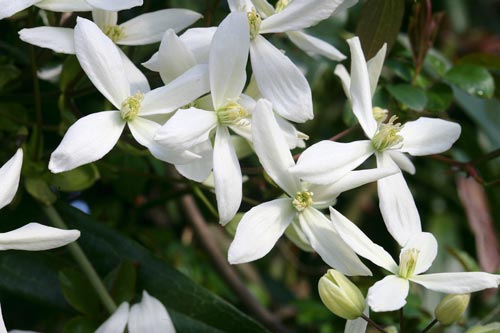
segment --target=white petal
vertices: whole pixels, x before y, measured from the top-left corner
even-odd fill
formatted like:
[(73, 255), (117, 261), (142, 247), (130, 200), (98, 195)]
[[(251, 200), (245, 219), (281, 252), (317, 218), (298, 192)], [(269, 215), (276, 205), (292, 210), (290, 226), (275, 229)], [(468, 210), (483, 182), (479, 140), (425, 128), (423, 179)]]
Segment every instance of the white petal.
[(23, 160), (23, 152), (21, 148), (19, 148), (13, 157), (8, 160), (0, 169), (0, 209), (9, 204), (13, 199), (18, 189)]
[(202, 15), (193, 11), (186, 9), (166, 9), (140, 15), (120, 25), (123, 30), (123, 37), (118, 40), (116, 44), (127, 45), (144, 45), (159, 42), (166, 30), (173, 29), (176, 33), (184, 29), (195, 22), (202, 17)]
[(130, 94), (135, 94), (136, 92), (140, 92), (145, 93), (150, 91), (150, 87), (148, 81), (146, 77), (135, 65), (121, 49), (118, 46), (116, 47), (120, 54), (125, 72), (127, 78), (130, 86), (129, 91), (130, 89)]
[(76, 55), (83, 69), (93, 84), (115, 107), (119, 109), (122, 103), (130, 94), (130, 89), (122, 59), (116, 46), (94, 23), (86, 19), (78, 17), (75, 29), (75, 47)]
[(414, 165), (412, 162), (405, 154), (395, 150), (389, 150), (385, 152), (390, 155), (391, 159), (396, 163), (399, 168), (411, 174), (415, 174), (416, 170)]
[(2, 311), (0, 306), (0, 333), (7, 333), (7, 331), (4, 323)]
[(15, 1), (11, 0), (0, 0), (0, 20), (4, 18), (9, 17), (29, 7), (38, 2), (40, 2), (40, 0), (17, 0)]
[[(44, 0), (34, 4), (38, 7), (46, 10), (58, 12), (62, 12), (85, 11), (89, 11), (92, 9), (89, 5), (86, 0), (74, 0), (70, 1), (66, 0)], [(12, 2), (17, 2), (16, 0)]]
[(243, 12), (251, 10), (252, 7), (253, 9), (253, 4), (251, 0), (228, 0), (228, 5), (231, 11), (232, 12), (239, 11), (243, 11)]
[(196, 58), (197, 63), (208, 63), (209, 53), (213, 37), (217, 29), (216, 27), (205, 27), (203, 28), (193, 28), (189, 29), (180, 36), (181, 41), (186, 44)]
[(183, 176), (191, 180), (198, 182), (202, 182), (206, 180), (209, 176), (212, 170), (213, 166), (213, 149), (210, 140), (208, 140), (190, 148), (190, 151), (202, 157), (190, 163), (179, 165), (180, 164), (175, 165), (176, 170)]
[(277, 123), (281, 130), (288, 144), (289, 149), (294, 149), (298, 147), (305, 148), (305, 144), (303, 136), (304, 134), (298, 131), (292, 123), (278, 115), (275, 114), (275, 118)]
[(64, 230), (46, 226), (36, 223), (30, 223), (22, 227), (12, 231), (4, 233), (0, 233), (0, 250), (22, 250), (35, 251), (51, 249), (63, 246), (74, 241), (80, 237), (80, 232), (77, 230)]
[(262, 14), (260, 15), (263, 17), (267, 17), (272, 15), (275, 14), (275, 8), (266, 0), (252, 0), (252, 2), (255, 6), (258, 12)]
[(97, 9), (93, 9), (95, 10), (92, 10), (92, 18), (94, 22), (101, 30), (105, 31), (106, 28), (117, 25), (118, 19), (118, 12), (114, 11), (110, 11)]
[(180, 109), (166, 122), (156, 134), (155, 139), (157, 141), (172, 149), (183, 150), (188, 149), (192, 146), (205, 141), (209, 139), (209, 135), (212, 129), (217, 126), (217, 117), (215, 112), (198, 109), (193, 107), (188, 109)]
[(404, 251), (411, 249), (415, 249), (419, 251), (414, 273), (415, 276), (426, 271), (430, 268), (433, 262), (437, 255), (438, 249), (438, 244), (434, 236), (430, 233), (426, 232), (422, 232), (414, 235), (410, 238), (404, 248), (402, 248), (400, 258), (401, 263), (401, 256)]
[(118, 11), (132, 8), (138, 6), (142, 6), (144, 0), (85, 0), (94, 8), (101, 9), (111, 11)]
[(51, 27), (35, 27), (37, 28), (23, 29), (19, 31), (19, 36), (22, 41), (44, 48), (47, 48), (59, 53), (70, 54), (75, 54), (74, 37), (74, 30), (69, 28)]
[(159, 143), (153, 139), (160, 128), (160, 124), (142, 117), (138, 117), (128, 123), (130, 130), (135, 139), (142, 145), (148, 148), (152, 155), (158, 159), (169, 163), (182, 164), (189, 163), (201, 157), (188, 151), (177, 151)]
[(346, 56), (330, 44), (320, 39), (300, 31), (294, 31), (292, 32), (288, 32), (287, 34), (291, 41), (298, 47), (304, 51), (311, 56), (316, 55), (320, 55), (332, 60), (336, 61), (340, 61), (346, 59)]
[(338, 6), (342, 4), (343, 0), (318, 0), (314, 1), (306, 0), (294, 0), (287, 5), (282, 11), (263, 20), (260, 30), (261, 33), (282, 32), (293, 31), (303, 29), (312, 26), (325, 19), (331, 16)]
[[(401, 172), (381, 179), (377, 181), (379, 204), (384, 221), (389, 232), (398, 243), (403, 247), (411, 236), (411, 235), (421, 233), (421, 224), (419, 214), (411, 192)], [(386, 153), (376, 154), (378, 166), (384, 168), (392, 168), (395, 164)]]
[(350, 75), (344, 65), (340, 64), (339, 64), (335, 67), (334, 74), (338, 76), (341, 80), (342, 87), (345, 93), (349, 100), (351, 99), (350, 93), (351, 79)]
[(175, 328), (171, 319), (166, 309), (159, 300), (151, 296), (144, 290), (142, 300), (139, 304), (134, 304), (131, 308), (129, 317), (128, 328), (130, 333), (142, 333), (146, 332), (151, 333), (176, 333)]
[(56, 149), (51, 155), (49, 164), (49, 168), (53, 173), (57, 173), (70, 170), (82, 165), (93, 162), (100, 159), (112, 149), (120, 137), (126, 123), (121, 117), (119, 111), (106, 111), (95, 113), (81, 118), (70, 127), (64, 136), (62, 141)]
[(271, 101), (276, 112), (285, 118), (292, 121), (301, 123), (313, 118), (312, 97), (311, 90), (306, 78), (293, 62), (279, 50), (261, 36), (256, 36), (251, 43), (250, 47), (251, 61), (252, 66), (258, 87), (265, 98)]
[(252, 119), (252, 134), (255, 151), (259, 159), (265, 170), (274, 181), (286, 192), (293, 197), (300, 188), (300, 180), (289, 172), (289, 168), (295, 165), (293, 158), (289, 150), (288, 145), (278, 125), (275, 120), (271, 105), (268, 101), (262, 99), (258, 101)]
[(359, 255), (369, 260), (375, 264), (393, 273), (398, 272), (398, 266), (389, 253), (380, 246), (374, 243), (353, 223), (337, 211), (331, 207), (330, 208), (331, 219), (335, 229), (344, 241), (346, 243)]
[(387, 49), (387, 45), (386, 42), (373, 58), (370, 59), (367, 63), (368, 73), (370, 81), (370, 87), (371, 95), (374, 95), (383, 66)]
[(390, 275), (377, 282), (368, 290), (367, 301), (371, 309), (376, 312), (392, 311), (400, 309), (406, 304), (406, 300), (409, 290), (409, 281), (393, 275)]
[(248, 58), (249, 43), (249, 25), (246, 13), (235, 12), (228, 15), (219, 26), (213, 38), (209, 59), (210, 84), (213, 102), (215, 110), (226, 104), (229, 100), (238, 98), (242, 92), (246, 81), (246, 66)]
[(483, 272), (454, 272), (450, 273), (442, 273), (417, 275), (411, 278), (410, 280), (419, 284), (431, 290), (445, 293), (462, 294), (474, 292), (490, 288), (498, 288), (500, 281), (500, 275), (491, 274)]
[(415, 156), (427, 155), (440, 153), (448, 150), (459, 137), (461, 132), (461, 126), (456, 123), (439, 119), (422, 117), (417, 120), (405, 123), (400, 133), (403, 138), (403, 146), (400, 150)]
[(363, 264), (355, 253), (342, 239), (332, 226), (331, 222), (325, 217), (323, 213), (312, 207), (308, 207), (298, 214), (300, 224), (312, 247), (328, 265), (338, 270), (347, 275), (356, 276), (360, 275), (363, 276), (371, 275), (370, 270)]
[(118, 308), (109, 319), (104, 322), (94, 333), (123, 333), (127, 324), (129, 315), (129, 305), (127, 302), (123, 302)]
[(311, 247), (308, 239), (301, 227), (297, 217), (293, 219), (292, 223), (289, 226), (285, 231), (285, 236), (291, 241), (299, 248), (307, 252), (314, 252), (314, 249)]
[(218, 126), (216, 132), (213, 157), (213, 168), (217, 203), (220, 222), (223, 226), (232, 219), (237, 212), (241, 203), (242, 195), (242, 175), (238, 159), (227, 127), (223, 126)]
[(155, 89), (144, 95), (144, 99), (141, 103), (141, 108), (139, 112), (141, 116), (170, 113), (185, 105), (189, 104), (209, 91), (208, 76), (208, 69), (207, 65), (197, 65), (192, 68), (166, 85)]
[(274, 246), (278, 240), (292, 221), (297, 211), (293, 207), (290, 198), (283, 198), (263, 203), (253, 208), (245, 214), (238, 225), (234, 239), (230, 246), (228, 254), (228, 261), (232, 264), (244, 263), (256, 260), (266, 255)]
[(366, 140), (347, 143), (342, 143), (325, 140), (311, 146), (302, 153), (299, 158), (296, 166), (291, 168), (290, 171), (300, 178), (308, 182), (319, 184), (330, 184), (335, 182), (349, 172), (357, 167), (373, 154), (374, 150), (371, 141)]
[[(360, 318), (353, 320), (347, 320), (346, 325), (344, 331), (344, 333), (366, 333), (367, 322), (364, 318)], [(369, 307), (367, 304), (364, 313), (365, 317), (369, 317)]]
[(360, 42), (358, 36), (347, 40), (351, 51), (351, 79), (350, 92), (352, 109), (366, 135), (371, 139), (377, 130), (377, 123), (373, 116), (371, 97), (370, 82), (367, 65), (362, 51)]

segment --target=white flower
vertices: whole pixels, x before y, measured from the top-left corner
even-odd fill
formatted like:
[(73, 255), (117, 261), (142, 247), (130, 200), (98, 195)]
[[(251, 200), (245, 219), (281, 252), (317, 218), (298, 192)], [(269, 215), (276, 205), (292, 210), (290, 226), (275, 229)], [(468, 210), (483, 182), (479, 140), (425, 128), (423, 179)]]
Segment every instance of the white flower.
[(129, 9), (136, 6), (140, 6), (143, 4), (143, 0), (0, 0), (0, 19), (9, 17), (33, 5), (43, 9), (58, 12), (87, 11), (90, 11), (94, 9), (100, 9), (114, 11)]
[(402, 249), (399, 258), (399, 265), (394, 261), (390, 254), (381, 247), (372, 242), (358, 227), (330, 206), (331, 217), (334, 227), (342, 239), (359, 255), (392, 273), (373, 285), (368, 292), (367, 301), (371, 309), (375, 311), (391, 311), (399, 309), (405, 305), (409, 289), (409, 281), (414, 282), (432, 290), (445, 293), (464, 294), (490, 288), (497, 288), (500, 282), (500, 276), (482, 272), (465, 272), (422, 274), (429, 269), (437, 254), (438, 245), (436, 239), (432, 234), (424, 232), (412, 234)]
[[(461, 131), (460, 125), (445, 120), (422, 117), (415, 121), (408, 122), (403, 125), (395, 123), (396, 118), (392, 117), (387, 123), (383, 123), (387, 112), (379, 108), (372, 108), (372, 99), (383, 63), (385, 52), (385, 45), (373, 59), (366, 63), (359, 40), (357, 37), (348, 40), (351, 51), (351, 77), (344, 68), (338, 66), (336, 72), (342, 79), (344, 87), (350, 99), (354, 113), (369, 140), (365, 140), (352, 143), (356, 148), (347, 152), (339, 150), (338, 144), (326, 141), (313, 145), (303, 153), (293, 171), (304, 180), (324, 184), (328, 183), (332, 173), (350, 163), (359, 164), (375, 153), (378, 166), (385, 168), (400, 168), (412, 174), (415, 173), (415, 167), (404, 153), (419, 156), (440, 153), (449, 149), (458, 138)], [(388, 230), (401, 246), (405, 245), (411, 235), (421, 232), (420, 218), (414, 200), (401, 172), (394, 175), (378, 180), (378, 191), (381, 211)], [(318, 160), (319, 155), (323, 161)], [(344, 155), (343, 159), (337, 158)]]
[(160, 125), (147, 117), (173, 112), (182, 106), (187, 104), (208, 91), (208, 84), (206, 76), (206, 70), (197, 66), (166, 86), (148, 92), (147, 82), (142, 81), (131, 83), (127, 80), (123, 63), (116, 47), (93, 22), (79, 17), (75, 31), (75, 47), (77, 57), (83, 69), (96, 88), (119, 110), (98, 112), (81, 118), (69, 128), (61, 143), (52, 154), (49, 164), (49, 169), (55, 173), (66, 171), (97, 160), (101, 158), (112, 149), (121, 135), (126, 123), (134, 137), (140, 144), (148, 148), (155, 157), (164, 161), (181, 164), (190, 162), (200, 156), (189, 152), (176, 152), (166, 148), (152, 139)]
[(263, 203), (253, 208), (244, 215), (237, 228), (235, 237), (229, 249), (228, 258), (230, 263), (242, 263), (259, 259), (268, 253), (288, 227), (287, 235), (303, 249), (315, 249), (326, 263), (347, 275), (370, 274), (369, 270), (364, 266), (345, 243), (340, 238), (333, 228), (328, 220), (318, 209), (324, 208), (331, 204), (341, 192), (361, 185), (392, 173), (391, 171), (378, 169), (348, 172), (338, 176), (335, 182), (330, 186), (323, 186), (311, 185), (300, 181), (298, 177), (289, 172), (289, 168), (295, 164), (286, 142), (274, 118), (270, 103), (265, 100), (259, 100), (254, 112), (252, 128), (255, 150), (266, 172), (287, 195), (272, 201)]
[(23, 152), (21, 148), (19, 148), (14, 156), (5, 163), (0, 169), (0, 209), (9, 204), (13, 199), (17, 191), (19, 183), (23, 159)]
[(95, 331), (95, 333), (124, 333), (128, 324), (128, 333), (175, 333), (175, 328), (166, 309), (161, 302), (144, 291), (141, 302), (132, 306), (129, 311), (129, 304), (126, 302), (121, 304), (112, 316)]

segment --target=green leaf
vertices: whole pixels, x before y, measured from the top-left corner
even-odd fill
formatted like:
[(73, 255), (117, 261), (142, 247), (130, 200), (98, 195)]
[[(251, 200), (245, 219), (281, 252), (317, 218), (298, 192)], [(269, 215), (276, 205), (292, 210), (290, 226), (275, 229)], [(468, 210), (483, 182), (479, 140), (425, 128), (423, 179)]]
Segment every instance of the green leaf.
[(0, 67), (0, 91), (10, 82), (16, 79), (21, 75), (21, 71), (15, 66), (12, 64), (1, 64)]
[(79, 316), (74, 318), (67, 322), (65, 326), (64, 325), (63, 333), (94, 333), (97, 328), (98, 328), (98, 324), (93, 320), (87, 319), (89, 318), (81, 317)]
[(35, 199), (44, 204), (49, 205), (55, 202), (57, 199), (56, 195), (52, 192), (47, 183), (43, 179), (36, 177), (38, 178), (26, 178), (25, 183), (25, 188)]
[(367, 59), (371, 59), (386, 42), (390, 50), (396, 39), (400, 29), (403, 17), (405, 4), (400, 0), (369, 0), (364, 3), (360, 16), (356, 30), (356, 34), (360, 38), (364, 54)]
[(500, 70), (500, 56), (494, 54), (480, 53), (472, 53), (474, 54), (469, 54), (461, 58), (457, 61), (457, 65), (460, 64), (471, 64), (481, 66), (493, 70)]
[(403, 108), (409, 108), (418, 111), (423, 111), (427, 103), (427, 98), (424, 91), (421, 88), (413, 86), (409, 84), (398, 84), (396, 85), (391, 85), (385, 86), (391, 95), (403, 105)]
[(440, 83), (435, 85), (430, 89), (426, 92), (428, 101), (425, 108), (429, 111), (436, 112), (441, 112), (447, 110), (450, 106), (453, 100), (453, 92), (451, 88), (445, 84)]
[(59, 83), (60, 88), (61, 92), (66, 92), (67, 88), (73, 88), (69, 86), (73, 84), (81, 77), (82, 71), (79, 63), (76, 56), (68, 56), (64, 62)]
[(492, 75), (483, 67), (469, 64), (463, 64), (461, 65), (457, 65), (451, 68), (444, 76), (445, 81), (450, 84), (454, 85), (471, 95), (483, 98), (490, 98), (494, 95), (495, 85)]
[(113, 298), (117, 304), (121, 304), (123, 302), (130, 302), (134, 298), (135, 294), (136, 285), (137, 277), (137, 273), (135, 265), (131, 261), (126, 261), (120, 265), (111, 273), (109, 277), (111, 281), (111, 293)]
[(100, 303), (99, 298), (89, 281), (81, 271), (75, 268), (69, 268), (59, 271), (59, 279), (63, 293), (69, 304), (81, 313), (91, 316), (97, 316), (100, 312)]
[(61, 191), (70, 192), (81, 191), (90, 187), (101, 177), (97, 168), (94, 164), (88, 164), (69, 171), (51, 175), (50, 184), (54, 186)]

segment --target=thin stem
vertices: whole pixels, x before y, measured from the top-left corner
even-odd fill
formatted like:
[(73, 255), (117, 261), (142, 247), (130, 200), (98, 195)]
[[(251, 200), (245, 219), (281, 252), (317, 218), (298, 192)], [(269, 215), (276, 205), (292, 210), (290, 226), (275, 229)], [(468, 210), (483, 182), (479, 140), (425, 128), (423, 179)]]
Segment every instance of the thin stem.
[(423, 333), (425, 333), (429, 331), (432, 327), (438, 323), (438, 321), (439, 320), (435, 319), (429, 323), (424, 329), (422, 332)]
[(198, 186), (194, 185), (193, 188), (194, 194), (200, 199), (210, 212), (215, 218), (219, 219), (218, 211), (216, 210), (212, 204)]
[[(30, 45), (31, 68), (32, 74), (33, 85), (35, 102), (35, 106), (37, 129), (35, 132), (35, 149), (34, 156), (35, 160), (40, 159), (42, 154), (42, 143), (43, 123), (40, 88), (37, 72), (35, 49), (33, 45)], [(31, 12), (30, 15), (31, 26), (35, 25), (34, 24), (34, 12)]]
[(362, 318), (366, 321), (376, 329), (381, 332), (384, 333), (388, 333), (387, 331), (371, 319), (370, 318), (363, 314), (362, 313), (361, 318)]
[(400, 320), (400, 333), (404, 333), (405, 329), (404, 313), (404, 309), (403, 307), (399, 310)]
[[(100, 298), (102, 303), (110, 314), (114, 313), (117, 308), (116, 304), (110, 295), (99, 276), (81, 248), (76, 241), (67, 245), (69, 250), (73, 257), (89, 280)], [(58, 228), (63, 229), (68, 229), (66, 224), (53, 206), (50, 205), (41, 207), (53, 225)]]

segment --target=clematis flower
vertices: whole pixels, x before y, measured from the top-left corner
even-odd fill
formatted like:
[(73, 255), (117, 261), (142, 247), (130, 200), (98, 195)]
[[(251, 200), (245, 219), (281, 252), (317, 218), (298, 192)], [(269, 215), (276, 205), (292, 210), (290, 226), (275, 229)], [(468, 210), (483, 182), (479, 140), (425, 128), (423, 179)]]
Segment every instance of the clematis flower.
[(326, 263), (345, 274), (350, 275), (371, 275), (370, 271), (363, 265), (354, 253), (335, 231), (326, 217), (319, 210), (335, 202), (338, 195), (342, 192), (391, 174), (394, 170), (384, 170), (378, 169), (347, 172), (339, 176), (331, 186), (320, 186), (301, 182), (299, 178), (288, 171), (295, 164), (286, 142), (272, 113), (271, 105), (268, 101), (260, 99), (254, 111), (252, 128), (255, 150), (266, 172), (285, 193), (285, 196), (272, 201), (263, 203), (253, 208), (245, 214), (238, 225), (234, 239), (229, 248), (228, 257), (229, 262), (233, 264), (248, 262), (261, 258), (269, 252), (286, 230), (289, 237), (303, 249), (314, 249)]
[(13, 0), (0, 0), (0, 19), (9, 17), (33, 5), (46, 10), (58, 12), (89, 11), (96, 9), (100, 9), (114, 11), (129, 9), (133, 7), (140, 6), (143, 4), (143, 0)]
[[(293, 172), (304, 180), (321, 184), (329, 184), (331, 176), (339, 169), (347, 167), (351, 164), (359, 164), (375, 153), (378, 166), (384, 168), (397, 167), (414, 175), (415, 167), (405, 153), (415, 156), (419, 156), (440, 153), (448, 150), (459, 137), (461, 130), (460, 125), (449, 121), (422, 117), (415, 121), (408, 122), (403, 125), (396, 123), (396, 116), (391, 117), (388, 122), (384, 123), (388, 111), (376, 107), (372, 109), (372, 94), (374, 93), (385, 55), (385, 45), (373, 59), (366, 64), (358, 36), (348, 40), (351, 51), (352, 60), (350, 77), (342, 67), (337, 68), (336, 73), (340, 75), (351, 102), (353, 111), (369, 140), (358, 141), (352, 144), (356, 147), (347, 152), (336, 144), (329, 141), (323, 141), (308, 148), (301, 156)], [(412, 234), (421, 232), (420, 218), (411, 193), (401, 172), (377, 181), (381, 212), (389, 232), (400, 245), (404, 246)], [(340, 161), (337, 157), (343, 154), (345, 158)]]
[(331, 219), (334, 227), (340, 236), (356, 253), (388, 271), (392, 274), (377, 282), (368, 290), (367, 301), (371, 309), (377, 312), (398, 310), (406, 304), (406, 298), (408, 294), (410, 281), (421, 285), (428, 289), (444, 293), (463, 294), (478, 291), (489, 288), (497, 288), (500, 282), (500, 275), (496, 275), (482, 272), (463, 272), (423, 274), (430, 268), (437, 254), (438, 245), (436, 239), (431, 233), (423, 232), (412, 235), (401, 250), (399, 258), (399, 265), (394, 261), (390, 254), (381, 247), (372, 242), (358, 227), (330, 206)]
[(95, 331), (95, 333), (124, 333), (127, 326), (128, 328), (127, 332), (132, 333), (175, 333), (175, 328), (166, 309), (161, 302), (144, 291), (141, 302), (132, 306), (129, 311), (129, 304), (126, 302), (122, 303), (112, 316)]
[(75, 31), (75, 48), (77, 57), (84, 71), (95, 86), (118, 110), (98, 112), (81, 118), (69, 128), (61, 143), (52, 154), (49, 163), (49, 169), (55, 173), (66, 171), (97, 160), (101, 158), (113, 148), (127, 124), (134, 138), (142, 145), (148, 148), (155, 157), (166, 162), (178, 164), (188, 163), (200, 156), (190, 152), (178, 152), (168, 149), (153, 140), (153, 136), (160, 127), (158, 123), (147, 118), (157, 115), (170, 113), (187, 104), (208, 91), (208, 84), (206, 76), (206, 70), (197, 66), (166, 86), (148, 92), (147, 81), (130, 84), (126, 78), (124, 66), (116, 47), (93, 22), (79, 17)]

